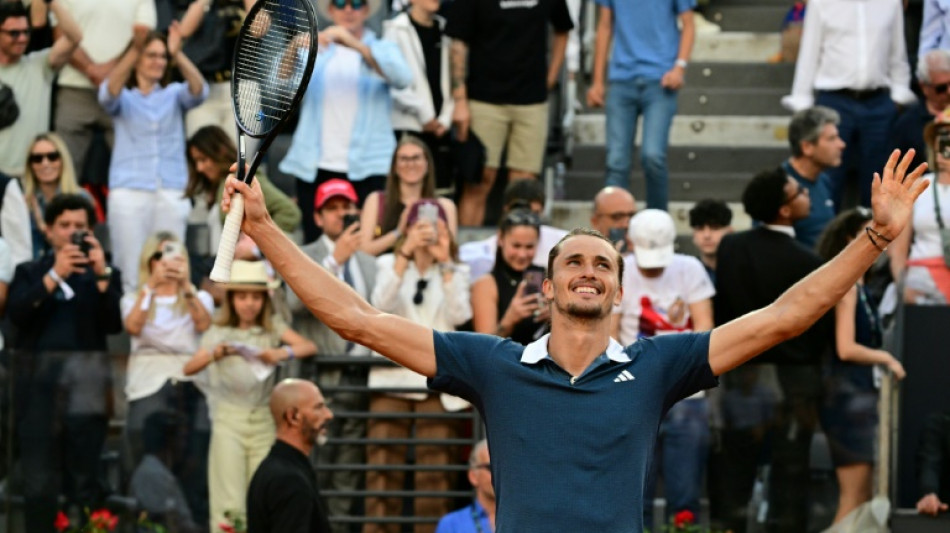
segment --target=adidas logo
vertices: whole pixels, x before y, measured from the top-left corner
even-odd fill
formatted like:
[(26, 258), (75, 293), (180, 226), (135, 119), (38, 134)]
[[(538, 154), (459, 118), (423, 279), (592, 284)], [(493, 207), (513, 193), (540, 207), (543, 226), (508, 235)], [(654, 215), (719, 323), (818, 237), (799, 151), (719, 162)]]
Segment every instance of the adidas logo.
[(624, 370), (613, 380), (615, 383), (620, 382), (633, 381), (635, 378), (635, 376), (627, 370)]

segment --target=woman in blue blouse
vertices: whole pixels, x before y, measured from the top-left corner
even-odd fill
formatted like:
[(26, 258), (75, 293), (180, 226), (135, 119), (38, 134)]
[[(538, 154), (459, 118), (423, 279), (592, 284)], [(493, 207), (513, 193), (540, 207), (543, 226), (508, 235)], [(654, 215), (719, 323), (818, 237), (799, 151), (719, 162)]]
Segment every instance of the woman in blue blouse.
[[(109, 177), (108, 221), (115, 263), (124, 272), (135, 272), (139, 252), (150, 234), (160, 231), (169, 231), (183, 241), (190, 203), (182, 197), (188, 174), (185, 156), (185, 142), (183, 118), (186, 111), (202, 103), (207, 96), (208, 86), (198, 70), (181, 51), (181, 37), (178, 25), (176, 21), (169, 27), (167, 43), (162, 34), (137, 26), (130, 44), (109, 76), (99, 88), (99, 102), (114, 119), (115, 138)], [(185, 82), (167, 83), (170, 63), (176, 65)], [(124, 280), (126, 293), (134, 290), (134, 276), (126, 276)]]

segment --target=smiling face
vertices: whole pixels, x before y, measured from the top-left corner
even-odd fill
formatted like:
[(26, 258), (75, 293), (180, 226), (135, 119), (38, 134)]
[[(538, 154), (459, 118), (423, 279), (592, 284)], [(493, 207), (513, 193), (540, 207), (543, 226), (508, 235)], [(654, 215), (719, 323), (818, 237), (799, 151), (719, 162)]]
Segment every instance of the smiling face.
[(0, 54), (6, 56), (9, 60), (16, 61), (20, 59), (26, 51), (30, 40), (30, 27), (27, 17), (22, 17), (15, 16), (6, 18), (0, 26)]
[(161, 40), (156, 38), (149, 41), (144, 48), (135, 65), (135, 72), (140, 84), (144, 84), (153, 85), (159, 83), (163, 78), (165, 74), (168, 62), (166, 44)]
[(620, 303), (622, 293), (620, 273), (622, 266), (622, 260), (619, 254), (608, 241), (600, 237), (580, 234), (567, 237), (555, 248), (557, 254), (549, 264), (548, 278), (544, 280), (543, 291), (546, 299), (554, 302), (554, 308), (557, 313), (573, 318), (585, 320), (600, 320), (609, 319), (613, 306)]
[(38, 184), (48, 185), (57, 183), (61, 177), (63, 164), (60, 154), (56, 146), (48, 140), (44, 139), (40, 139), (35, 142), (30, 151), (30, 165)]
[(396, 154), (395, 159), (396, 171), (400, 181), (406, 184), (418, 184), (424, 181), (428, 172), (428, 163), (425, 152), (422, 147), (411, 143), (401, 144)]
[(252, 291), (236, 290), (232, 295), (234, 310), (241, 324), (259, 324), (258, 318), (261, 314), (264, 304), (265, 293), (262, 291)]
[(537, 229), (531, 226), (514, 226), (499, 235), (498, 242), (504, 260), (511, 269), (518, 272), (522, 272), (530, 266), (536, 253), (539, 237), (539, 233)]

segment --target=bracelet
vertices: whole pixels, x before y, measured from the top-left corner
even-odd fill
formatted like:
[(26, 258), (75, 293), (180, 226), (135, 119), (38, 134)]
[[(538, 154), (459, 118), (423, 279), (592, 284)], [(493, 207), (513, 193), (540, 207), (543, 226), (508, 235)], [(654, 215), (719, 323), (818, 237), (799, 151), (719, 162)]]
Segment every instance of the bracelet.
[(396, 228), (394, 228), (390, 233), (394, 235), (397, 240), (402, 236), (402, 232), (400, 231), (398, 227)]
[(886, 251), (887, 247), (881, 247), (875, 239), (873, 234), (875, 234), (883, 240), (890, 243), (890, 239), (888, 239), (876, 231), (872, 230), (870, 226), (866, 226), (866, 233), (869, 239), (872, 243), (878, 250), (882, 252)]
[(867, 226), (866, 229), (868, 232), (872, 232), (876, 235), (875, 236), (884, 241), (888, 243), (892, 243), (892, 239), (890, 239), (884, 236), (884, 235), (873, 229), (869, 226)]
[(288, 354), (287, 361), (291, 361), (295, 359), (295, 354), (291, 346), (287, 345), (286, 345), (282, 347), (284, 348), (284, 349), (287, 353)]
[(48, 272), (47, 275), (58, 285), (64, 283), (64, 281), (52, 267)]
[(402, 251), (402, 249), (398, 249), (400, 250), (397, 250), (397, 254), (406, 259), (410, 261), (414, 258), (411, 254), (407, 254)]

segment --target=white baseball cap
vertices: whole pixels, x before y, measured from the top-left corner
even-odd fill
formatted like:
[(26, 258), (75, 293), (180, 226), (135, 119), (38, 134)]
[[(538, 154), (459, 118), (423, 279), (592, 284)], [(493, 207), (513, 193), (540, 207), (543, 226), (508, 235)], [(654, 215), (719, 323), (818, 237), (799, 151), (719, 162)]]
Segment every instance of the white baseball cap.
[(630, 221), (628, 235), (634, 247), (634, 256), (638, 267), (647, 269), (668, 267), (674, 256), (674, 243), (676, 236), (675, 224), (671, 216), (665, 211), (657, 209), (645, 209), (637, 213)]

